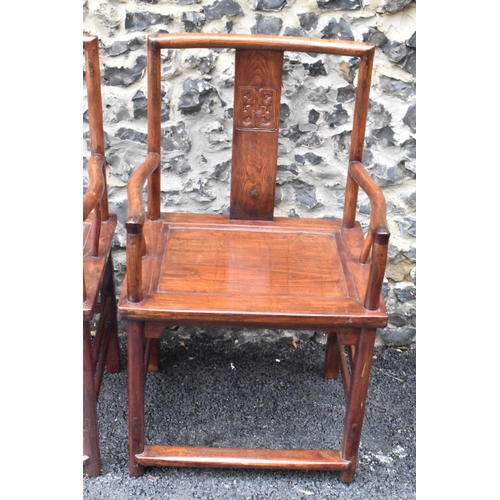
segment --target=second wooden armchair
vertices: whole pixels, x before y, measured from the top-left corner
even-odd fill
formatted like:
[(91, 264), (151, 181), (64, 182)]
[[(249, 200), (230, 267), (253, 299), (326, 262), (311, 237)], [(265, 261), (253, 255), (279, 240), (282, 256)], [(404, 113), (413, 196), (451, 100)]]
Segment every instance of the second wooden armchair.
[[(161, 34), (148, 36), (148, 156), (133, 174), (128, 187), (129, 211), (127, 222), (127, 273), (119, 303), (120, 316), (127, 319), (130, 474), (142, 475), (146, 466), (249, 467), (340, 470), (340, 480), (350, 482), (354, 479), (376, 329), (387, 324), (387, 315), (381, 294), (386, 262), (389, 234), (387, 229), (384, 196), (361, 165), (374, 51), (373, 45), (353, 42), (253, 35), (185, 34)], [(301, 329), (329, 332), (324, 374), (326, 378), (336, 378), (341, 371), (347, 404), (341, 449), (301, 450), (184, 447), (146, 443), (144, 424), (144, 387), (148, 364), (155, 364), (159, 340), (164, 329), (172, 325), (185, 325)], [(360, 58), (343, 220), (274, 217), (282, 72), (284, 51), (319, 52)], [(194, 214), (162, 212), (160, 208), (161, 128), (161, 50), (187, 48), (235, 49), (233, 140), (229, 215)], [(372, 205), (370, 225), (365, 238), (355, 215), (359, 186), (367, 193)], [(147, 182), (148, 193), (147, 213), (143, 199), (143, 189)]]

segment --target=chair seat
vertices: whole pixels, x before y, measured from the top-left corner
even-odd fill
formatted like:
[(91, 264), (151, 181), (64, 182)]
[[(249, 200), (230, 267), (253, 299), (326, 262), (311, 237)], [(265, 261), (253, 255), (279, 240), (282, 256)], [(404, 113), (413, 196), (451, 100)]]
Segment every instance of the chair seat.
[(369, 275), (369, 265), (359, 264), (359, 255), (364, 241), (359, 222), (353, 229), (344, 229), (339, 220), (276, 218), (272, 221), (252, 221), (232, 220), (226, 215), (163, 213), (157, 221), (145, 221), (144, 230), (147, 252), (143, 260), (142, 277), (144, 300), (136, 304), (127, 301), (126, 279), (123, 287), (119, 303), (120, 315), (125, 318), (140, 320), (155, 320), (171, 324), (193, 324), (211, 326), (240, 326), (331, 329), (333, 325), (355, 327), (384, 327), (387, 322), (387, 313), (383, 305), (376, 311), (368, 311), (362, 306)]
[(111, 213), (108, 220), (101, 223), (101, 230), (99, 240), (98, 256), (92, 257), (91, 253), (91, 239), (92, 219), (90, 218), (83, 222), (83, 267), (86, 290), (86, 300), (83, 304), (83, 321), (90, 321), (96, 312), (96, 306), (107, 260), (109, 255), (113, 240), (113, 236), (117, 221), (117, 216)]

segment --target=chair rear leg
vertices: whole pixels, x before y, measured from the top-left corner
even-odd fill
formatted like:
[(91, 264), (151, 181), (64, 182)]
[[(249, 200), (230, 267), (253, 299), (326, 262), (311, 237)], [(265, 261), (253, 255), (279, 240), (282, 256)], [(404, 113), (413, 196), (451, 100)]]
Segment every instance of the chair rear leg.
[(338, 377), (340, 366), (340, 361), (339, 344), (337, 334), (334, 332), (329, 332), (326, 351), (324, 370), (324, 378), (329, 379), (335, 379)]
[(83, 452), (88, 458), (85, 464), (85, 471), (90, 476), (98, 476), (100, 473), (100, 459), (98, 429), (97, 414), (97, 405), (94, 378), (94, 374), (92, 354), (92, 347), (90, 331), (90, 325), (88, 321), (84, 321), (83, 324)]
[(107, 320), (108, 324), (107, 329), (107, 333), (109, 336), (109, 342), (106, 363), (106, 368), (109, 373), (116, 373), (120, 371), (119, 351), (118, 332), (117, 307), (115, 290), (113, 269), (114, 269), (112, 257), (110, 253), (104, 274), (102, 290), (103, 300), (104, 303), (109, 303), (109, 314)]
[(340, 473), (339, 479), (343, 482), (352, 482), (354, 478), (359, 448), (367, 392), (375, 339), (376, 329), (362, 329), (360, 333), (353, 366), (344, 427), (341, 452), (342, 458), (352, 461), (349, 469)]
[(153, 372), (157, 372), (159, 369), (159, 355), (160, 343), (160, 339), (151, 339), (151, 346), (149, 359), (148, 366), (148, 371)]
[(129, 320), (127, 323), (127, 348), (128, 370), (128, 409), (129, 413), (128, 417), (129, 433), (129, 471), (132, 476), (140, 476), (144, 474), (144, 467), (136, 463), (135, 455), (144, 452), (144, 388), (145, 380), (144, 349), (143, 322)]

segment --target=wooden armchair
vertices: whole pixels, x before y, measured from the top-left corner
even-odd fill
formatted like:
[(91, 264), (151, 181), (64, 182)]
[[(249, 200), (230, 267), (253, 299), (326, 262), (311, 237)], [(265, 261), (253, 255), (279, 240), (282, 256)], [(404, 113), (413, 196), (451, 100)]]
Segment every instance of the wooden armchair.
[[(89, 185), (83, 197), (83, 411), (83, 462), (88, 476), (96, 476), (100, 474), (100, 461), (97, 410), (97, 400), (105, 366), (110, 373), (119, 371), (117, 324), (117, 310), (111, 249), (117, 216), (109, 213), (106, 180), (106, 163), (104, 155), (104, 135), (103, 130), (100, 74), (97, 36), (83, 35), (83, 44), (85, 57), (91, 156), (88, 162)], [(91, 322), (95, 318), (97, 325), (95, 337), (91, 337)]]
[[(150, 34), (148, 41), (148, 156), (133, 174), (128, 186), (129, 211), (127, 221), (127, 274), (119, 301), (120, 316), (127, 319), (130, 474), (142, 475), (146, 466), (246, 467), (339, 470), (341, 481), (350, 482), (354, 478), (376, 329), (387, 324), (387, 313), (381, 295), (389, 239), (384, 196), (361, 165), (374, 52), (374, 46), (355, 42), (257, 35), (195, 34)], [(324, 377), (336, 378), (341, 371), (347, 406), (341, 450), (291, 450), (184, 447), (145, 443), (144, 416), (144, 387), (148, 364), (156, 369), (159, 337), (169, 325), (185, 325), (301, 329), (329, 332)], [(360, 58), (343, 220), (274, 217), (274, 212), (283, 56), (284, 51), (320, 52)], [(160, 211), (161, 113), (161, 49), (212, 48), (236, 49), (235, 66), (232, 163), (229, 215), (171, 213)], [(370, 224), (365, 238), (359, 223), (355, 219), (359, 186), (368, 194), (372, 208)], [(142, 195), (146, 183), (148, 200), (146, 212)]]

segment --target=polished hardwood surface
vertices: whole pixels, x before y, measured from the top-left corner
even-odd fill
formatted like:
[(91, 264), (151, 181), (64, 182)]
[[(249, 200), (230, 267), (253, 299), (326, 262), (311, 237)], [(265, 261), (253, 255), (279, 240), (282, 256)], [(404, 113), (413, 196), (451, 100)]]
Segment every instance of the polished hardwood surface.
[[(127, 272), (118, 304), (121, 317), (127, 319), (130, 474), (140, 476), (146, 466), (252, 467), (337, 470), (341, 481), (349, 482), (354, 479), (376, 329), (387, 325), (387, 314), (381, 293), (387, 257), (389, 234), (383, 193), (363, 168), (362, 158), (375, 46), (366, 43), (276, 36), (194, 33), (190, 34), (157, 34), (148, 36), (148, 154), (144, 163), (137, 167), (128, 183), (127, 250)], [(149, 444), (145, 439), (144, 390), (148, 370), (158, 370), (158, 342), (165, 327), (173, 325), (252, 327), (322, 330), (329, 332), (324, 374), (326, 378), (337, 378), (340, 372), (346, 397), (346, 414), (341, 450), (292, 450), (216, 449)], [(283, 51), (321, 52), (359, 58), (357, 86), (343, 216), (342, 220), (281, 218), (274, 216), (274, 207)], [(235, 49), (235, 70), (231, 186), (229, 215), (171, 213), (161, 208), (161, 49), (214, 48)], [(370, 223), (365, 235), (356, 219), (357, 202), (359, 187), (368, 195), (372, 208)], [(147, 185), (147, 211), (142, 193)]]
[[(86, 79), (91, 155), (88, 164), (89, 183), (83, 198), (83, 462), (86, 473), (90, 476), (100, 475), (100, 459), (97, 411), (97, 401), (105, 367), (110, 373), (119, 371), (117, 324), (117, 309), (111, 248), (117, 220), (116, 214), (109, 214), (106, 181), (106, 162), (104, 156), (104, 137), (102, 115), (98, 38), (92, 35), (83, 35), (83, 46), (85, 57)], [(98, 317), (95, 334), (91, 335), (91, 321)]]

